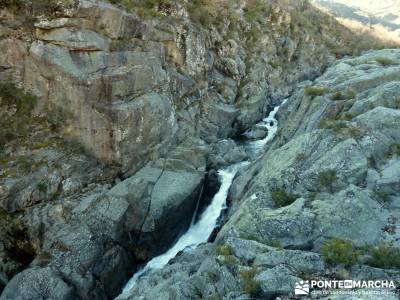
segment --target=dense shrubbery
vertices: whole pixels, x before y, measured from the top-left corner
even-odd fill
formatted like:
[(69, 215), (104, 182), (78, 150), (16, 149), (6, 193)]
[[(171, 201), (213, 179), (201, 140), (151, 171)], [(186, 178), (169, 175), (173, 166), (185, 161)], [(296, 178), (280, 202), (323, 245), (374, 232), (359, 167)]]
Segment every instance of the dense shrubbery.
[(25, 92), (10, 81), (0, 83), (0, 106), (1, 110), (0, 115), (0, 145), (2, 146), (9, 141), (16, 138), (26, 136), (29, 132), (30, 125), (32, 122), (32, 111), (36, 103), (36, 97), (31, 94)]
[(244, 289), (249, 296), (255, 297), (259, 296), (259, 295), (261, 291), (261, 285), (259, 281), (255, 280), (255, 276), (258, 274), (257, 268), (254, 267), (248, 270), (240, 272), (243, 281)]
[(391, 269), (400, 269), (400, 249), (394, 247), (385, 243), (383, 243), (377, 246), (369, 248), (371, 257), (367, 260), (366, 264), (367, 264), (373, 267)]
[(321, 96), (327, 93), (328, 91), (328, 89), (324, 87), (306, 87), (304, 91), (305, 95), (313, 97), (320, 96)]
[(137, 12), (140, 16), (145, 17), (153, 17), (160, 16), (164, 13), (170, 10), (177, 4), (184, 6), (189, 11), (190, 16), (193, 20), (205, 25), (211, 23), (213, 18), (217, 16), (216, 11), (216, 6), (214, 1), (210, 0), (194, 0), (190, 1), (174, 0), (110, 0), (111, 3), (120, 5), (129, 10)]
[(323, 172), (319, 173), (318, 177), (320, 185), (327, 188), (332, 192), (333, 188), (333, 184), (337, 181), (337, 174), (335, 170), (327, 170), (325, 171), (321, 171)]
[(356, 248), (350, 241), (338, 239), (332, 239), (324, 244), (321, 249), (321, 253), (327, 263), (331, 265), (342, 265), (347, 267), (361, 262), (376, 268), (391, 269), (400, 269), (400, 249), (393, 246), (387, 243), (382, 242), (376, 246), (366, 245), (362, 247)]
[(295, 194), (290, 193), (283, 189), (277, 189), (273, 191), (272, 191), (271, 195), (274, 202), (277, 207), (282, 207), (287, 206), (291, 204), (297, 199), (299, 198), (299, 196)]
[(349, 89), (344, 92), (339, 91), (335, 92), (332, 96), (332, 100), (336, 101), (345, 100), (355, 99), (357, 94), (356, 93), (354, 90), (350, 89)]
[(14, 11), (24, 11), (28, 14), (33, 15), (42, 15), (42, 14), (46, 15), (51, 16), (55, 14), (63, 8), (61, 7), (72, 6), (78, 2), (75, 0), (30, 0), (32, 1), (24, 0), (0, 0), (0, 8), (6, 8), (10, 9)]
[(332, 239), (324, 244), (321, 249), (321, 253), (327, 263), (331, 265), (337, 265), (350, 266), (358, 262), (359, 253), (354, 247), (350, 241), (343, 240), (339, 239)]
[(379, 57), (375, 59), (375, 60), (383, 66), (387, 66), (394, 65), (395, 63), (392, 59), (383, 57)]

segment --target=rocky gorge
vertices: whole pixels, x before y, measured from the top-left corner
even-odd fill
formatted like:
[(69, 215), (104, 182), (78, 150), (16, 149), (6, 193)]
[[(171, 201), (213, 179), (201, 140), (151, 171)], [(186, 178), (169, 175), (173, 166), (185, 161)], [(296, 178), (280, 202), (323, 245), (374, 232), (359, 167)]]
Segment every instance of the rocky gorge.
[[(161, 269), (150, 270), (142, 275), (123, 299), (270, 299), (293, 296), (295, 282), (312, 278), (381, 279), (400, 280), (399, 234), (400, 168), (400, 51), (396, 49), (361, 51), (349, 31), (305, 1), (112, 1), (80, 0), (36, 2), (0, 1), (0, 32), (1, 126), (10, 130), (1, 130), (0, 185), (0, 299), (112, 299), (118, 296), (135, 271), (144, 263), (168, 250), (192, 224), (195, 211), (202, 212), (220, 188), (217, 171), (248, 159), (251, 163), (240, 168), (227, 191), (228, 209), (209, 242), (181, 252)], [(255, 157), (243, 138), (261, 140), (277, 127), (257, 124), (279, 104), (279, 129), (274, 138)]]

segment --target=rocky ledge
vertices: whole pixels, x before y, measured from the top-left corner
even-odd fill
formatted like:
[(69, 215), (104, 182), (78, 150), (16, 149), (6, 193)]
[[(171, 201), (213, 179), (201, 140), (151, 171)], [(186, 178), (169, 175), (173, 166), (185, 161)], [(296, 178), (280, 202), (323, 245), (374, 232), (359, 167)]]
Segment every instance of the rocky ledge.
[[(290, 282), (311, 274), (355, 274), (392, 277), (398, 274), (380, 263), (374, 268), (365, 263), (373, 252), (351, 270), (330, 268), (319, 253), (327, 239), (352, 239), (357, 250), (369, 243), (396, 243), (398, 176), (398, 51), (370, 52), (359, 58), (335, 62), (338, 57), (354, 53), (355, 45), (351, 33), (305, 1), (194, 1), (158, 2), (140, 1), (132, 8), (121, 6), (128, 1), (69, 0), (68, 1), (0, 1), (0, 208), (0, 299), (108, 299), (116, 296), (139, 265), (165, 250), (188, 226), (198, 203), (205, 205), (218, 189), (214, 170), (245, 159), (248, 154), (233, 140), (251, 128), (282, 100), (292, 94), (279, 115), (283, 130), (263, 158), (239, 173), (230, 190), (230, 219), (218, 235), (216, 242), (182, 254), (163, 270), (144, 275), (132, 294), (154, 299), (225, 298), (268, 297), (287, 293)], [(303, 80), (313, 80), (334, 62), (334, 66), (314, 82)], [(339, 246), (350, 247), (346, 241), (339, 240)], [(392, 247), (382, 244), (385, 251), (394, 251)], [(262, 137), (266, 132), (259, 132), (253, 138)], [(366, 219), (370, 227), (361, 226)]]
[[(162, 270), (152, 271), (140, 278), (132, 291), (123, 299), (192, 299), (196, 298), (219, 299), (274, 299), (279, 296), (293, 296), (295, 282), (312, 279), (399, 280), (400, 236), (398, 231), (400, 212), (400, 76), (400, 50), (382, 50), (369, 52), (359, 57), (340, 60), (314, 81), (303, 82), (298, 89), (285, 103), (279, 112), (281, 128), (277, 137), (263, 157), (241, 172), (234, 181), (229, 196), (232, 203), (229, 220), (219, 233), (215, 242), (183, 253)], [(398, 299), (394, 293), (381, 299)], [(378, 299), (372, 296), (367, 299)]]

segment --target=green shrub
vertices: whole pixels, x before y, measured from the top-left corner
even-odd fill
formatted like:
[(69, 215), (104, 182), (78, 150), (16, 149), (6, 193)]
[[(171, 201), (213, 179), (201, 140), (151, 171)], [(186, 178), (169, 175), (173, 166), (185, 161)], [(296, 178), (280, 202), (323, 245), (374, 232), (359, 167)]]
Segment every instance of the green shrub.
[(321, 253), (327, 263), (331, 265), (339, 265), (350, 266), (358, 262), (359, 257), (359, 253), (354, 247), (350, 241), (343, 240), (339, 239), (332, 239), (324, 244), (321, 249)]
[(358, 139), (363, 136), (364, 132), (364, 131), (359, 128), (352, 126), (347, 122), (340, 120), (324, 120), (319, 124), (319, 128), (328, 129), (332, 129), (337, 136), (347, 138), (351, 137), (357, 139)]
[(214, 22), (216, 18), (216, 13), (217, 9), (215, 1), (209, 0), (195, 0), (187, 1), (179, 0), (181, 1), (171, 0), (111, 0), (110, 2), (114, 4), (118, 4), (123, 6), (126, 10), (134, 11), (142, 17), (160, 17), (164, 16), (163, 12), (168, 11), (172, 7), (174, 7), (177, 3), (185, 6), (192, 20), (196, 22), (200, 23), (204, 25), (208, 25)]
[(244, 271), (243, 270), (240, 274), (243, 282), (244, 288), (247, 294), (253, 297), (257, 297), (260, 295), (261, 291), (261, 285), (259, 281), (255, 280), (255, 276), (256, 276), (258, 272), (256, 267), (252, 267), (251, 269)]
[(373, 267), (388, 269), (400, 269), (400, 249), (386, 243), (383, 243), (373, 248), (370, 252), (371, 258), (367, 260), (366, 264), (367, 264)]
[(281, 241), (276, 239), (272, 239), (264, 243), (267, 245), (275, 248), (279, 248), (282, 249), (283, 247)]
[(318, 177), (320, 185), (327, 188), (332, 192), (333, 188), (333, 184), (337, 181), (337, 174), (335, 170), (327, 170), (319, 173)]
[(78, 2), (75, 0), (35, 0), (31, 1), (21, 0), (0, 0), (0, 8), (7, 8), (17, 12), (24, 11), (25, 13), (25, 17), (28, 17), (32, 15), (40, 15), (53, 16), (59, 11), (63, 10), (63, 7), (69, 8), (75, 6)]
[(303, 161), (307, 158), (306, 157), (304, 153), (299, 153), (296, 157), (296, 161), (299, 162)]
[(29, 134), (30, 126), (33, 119), (32, 112), (37, 100), (36, 97), (29, 93), (27, 93), (10, 81), (5, 82), (0, 82), (0, 148), (8, 142), (16, 138), (25, 136)]
[(400, 144), (394, 144), (390, 146), (388, 151), (385, 153), (385, 157), (388, 158), (397, 157), (395, 156), (399, 157), (400, 155)]
[(247, 5), (244, 9), (244, 16), (247, 21), (247, 22), (251, 23), (255, 24), (254, 23), (260, 22), (267, 17), (265, 16), (270, 14), (271, 10), (270, 6), (266, 5), (266, 3), (262, 1), (258, 0), (254, 0), (256, 1), (247, 1)]
[(391, 59), (383, 57), (379, 57), (375, 59), (375, 60), (383, 66), (388, 66), (393, 65), (396, 63)]
[(232, 255), (225, 255), (227, 256), (223, 256), (223, 262), (226, 264), (231, 265), (235, 265), (239, 263), (238, 259), (236, 259), (236, 257)]
[(383, 202), (386, 203), (390, 202), (390, 194), (384, 191), (375, 191), (375, 195)]
[(216, 251), (217, 255), (225, 255), (223, 256), (233, 255), (233, 248), (229, 245), (222, 245), (218, 247), (217, 247)]
[(289, 193), (284, 189), (280, 188), (275, 190), (271, 192), (272, 199), (277, 207), (282, 207), (287, 206), (291, 204), (297, 199), (301, 196), (295, 194)]
[(346, 100), (355, 99), (357, 94), (356, 93), (353, 89), (347, 89), (344, 93), (340, 91), (335, 92), (332, 96), (331, 99), (335, 101)]
[(327, 93), (328, 91), (328, 89), (324, 87), (308, 87), (304, 89), (304, 91), (305, 95), (314, 97), (319, 96), (321, 96)]
[(0, 8), (7, 8), (15, 10), (15, 9), (19, 9), (23, 8), (26, 4), (26, 0), (0, 0)]

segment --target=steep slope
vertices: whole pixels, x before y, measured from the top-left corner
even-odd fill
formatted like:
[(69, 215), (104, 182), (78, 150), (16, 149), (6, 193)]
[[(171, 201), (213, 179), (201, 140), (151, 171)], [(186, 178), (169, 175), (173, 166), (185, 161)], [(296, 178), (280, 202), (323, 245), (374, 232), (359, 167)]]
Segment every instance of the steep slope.
[(247, 154), (231, 140), (221, 141), (239, 135), (261, 120), (272, 107), (290, 94), (298, 82), (317, 77), (338, 57), (360, 51), (350, 33), (333, 19), (316, 10), (306, 1), (194, 1), (116, 1), (112, 3), (94, 0), (64, 1), (7, 1), (0, 1), (0, 47), (1, 113), (0, 206), (5, 217), (0, 223), (5, 232), (0, 253), (0, 287), (6, 286), (0, 299), (34, 299), (45, 298), (68, 299), (104, 299), (116, 296), (137, 266), (167, 249), (188, 226), (199, 199), (208, 197), (213, 168), (219, 168), (243, 159)]
[(400, 1), (395, 0), (373, 1), (347, 0), (315, 0), (314, 3), (319, 7), (329, 12), (339, 19), (340, 22), (346, 26), (354, 30), (368, 32), (378, 38), (389, 41), (398, 45), (400, 44)]
[[(323, 279), (398, 280), (400, 275), (399, 212), (400, 155), (399, 151), (400, 105), (400, 50), (383, 50), (364, 54), (357, 58), (340, 60), (315, 81), (306, 81), (285, 103), (279, 113), (282, 128), (279, 137), (260, 160), (252, 164), (235, 179), (229, 195), (234, 204), (231, 210), (231, 217), (219, 233), (215, 242), (181, 254), (162, 270), (148, 272), (139, 279), (129, 296), (120, 299), (191, 299), (195, 298), (228, 299), (272, 299), (278, 296), (293, 296), (295, 283), (304, 280), (319, 280)], [(388, 294), (382, 294), (382, 299), (398, 299), (392, 289)], [(381, 64), (383, 58), (390, 60), (390, 64)], [(319, 295), (314, 297), (332, 299), (331, 296)], [(377, 299), (375, 293), (370, 299)]]

